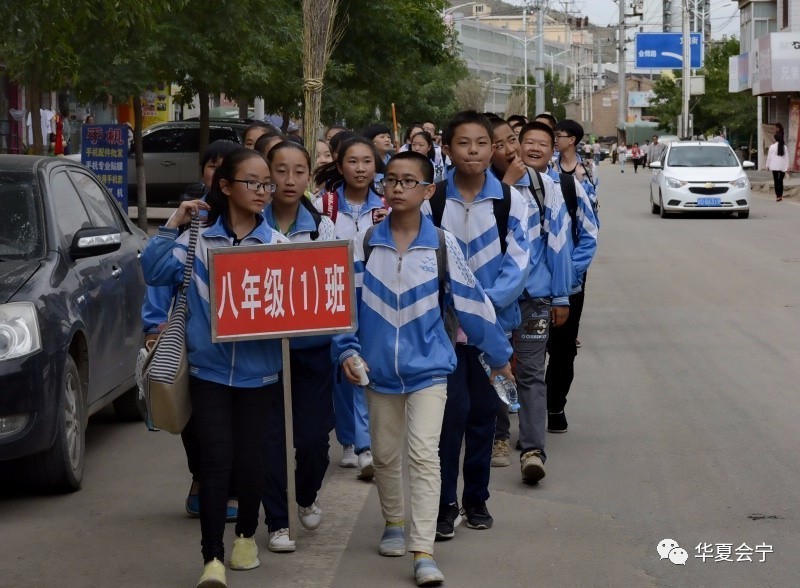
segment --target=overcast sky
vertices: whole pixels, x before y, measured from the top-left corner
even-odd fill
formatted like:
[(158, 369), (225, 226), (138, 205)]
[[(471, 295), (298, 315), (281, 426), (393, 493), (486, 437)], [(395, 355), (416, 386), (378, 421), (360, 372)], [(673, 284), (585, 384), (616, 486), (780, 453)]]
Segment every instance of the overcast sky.
[[(549, 0), (550, 6), (556, 9), (563, 10), (568, 3), (571, 11), (589, 16), (590, 21), (597, 25), (617, 25), (619, 11), (618, 4), (613, 0), (573, 0), (569, 2), (562, 0)], [(730, 36), (739, 34), (739, 14), (737, 3), (730, 0), (711, 0), (711, 16), (712, 38), (717, 39), (724, 34)], [(644, 6), (649, 7), (642, 22), (652, 24), (660, 24), (661, 20), (660, 7), (662, 2), (653, 2), (646, 0)], [(525, 4), (524, 0), (505, 0), (510, 3), (520, 6)], [(631, 24), (637, 23), (637, 19), (630, 19)]]

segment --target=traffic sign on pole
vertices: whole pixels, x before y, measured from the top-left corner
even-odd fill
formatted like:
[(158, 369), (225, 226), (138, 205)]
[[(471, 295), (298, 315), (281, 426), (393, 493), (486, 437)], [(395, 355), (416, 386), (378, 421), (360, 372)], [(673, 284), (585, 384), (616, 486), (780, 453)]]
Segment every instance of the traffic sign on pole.
[[(635, 67), (639, 69), (677, 69), (683, 67), (683, 58), (682, 37), (681, 33), (637, 33), (635, 37)], [(693, 70), (703, 67), (703, 37), (701, 33), (691, 33), (691, 61), (690, 66)]]

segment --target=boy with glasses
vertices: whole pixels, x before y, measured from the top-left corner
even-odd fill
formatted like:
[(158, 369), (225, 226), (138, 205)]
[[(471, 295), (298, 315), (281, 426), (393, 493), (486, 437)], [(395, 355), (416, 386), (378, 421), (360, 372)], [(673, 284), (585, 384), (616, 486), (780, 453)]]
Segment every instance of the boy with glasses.
[[(360, 379), (355, 369), (356, 353), (361, 354), (371, 379), (366, 388), (375, 475), (385, 526), (378, 548), (381, 556), (403, 556), (407, 549), (414, 553), (415, 580), (418, 586), (438, 585), (445, 580), (432, 557), (441, 482), (438, 449), (447, 394), (447, 378), (456, 368), (456, 355), (443, 321), (444, 305), (454, 308), (462, 329), (484, 354), (493, 374), (513, 379), (508, 361), (512, 351), (495, 314), (494, 307), (467, 264), (453, 235), (435, 227), (420, 210), (423, 203), (434, 195), (433, 166), (428, 158), (415, 152), (403, 152), (390, 159), (383, 182), (386, 201), (392, 210), (385, 221), (368, 230), (355, 241), (355, 263), (359, 326), (357, 333), (334, 337), (334, 357), (342, 364), (344, 375), (355, 385)], [(402, 469), (403, 438), (407, 437), (410, 481), (411, 525), (408, 548), (405, 541)]]

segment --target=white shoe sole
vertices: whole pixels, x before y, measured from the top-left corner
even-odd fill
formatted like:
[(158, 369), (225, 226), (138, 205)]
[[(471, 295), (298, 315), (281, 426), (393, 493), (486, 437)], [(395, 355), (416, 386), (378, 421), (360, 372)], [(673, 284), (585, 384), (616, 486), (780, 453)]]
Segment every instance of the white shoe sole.
[(275, 553), (290, 553), (296, 551), (296, 544), (288, 545), (276, 545), (268, 544), (268, 551)]

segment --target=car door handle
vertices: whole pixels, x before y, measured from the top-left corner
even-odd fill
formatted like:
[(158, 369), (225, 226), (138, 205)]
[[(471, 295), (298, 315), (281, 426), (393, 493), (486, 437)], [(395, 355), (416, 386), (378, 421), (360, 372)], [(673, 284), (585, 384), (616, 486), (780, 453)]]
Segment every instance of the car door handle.
[(164, 160), (160, 162), (161, 165), (167, 167), (171, 167), (176, 165), (178, 164), (174, 161), (170, 160)]
[(119, 277), (122, 273), (122, 269), (118, 267), (114, 267), (111, 273), (112, 276), (116, 278), (117, 277)]

